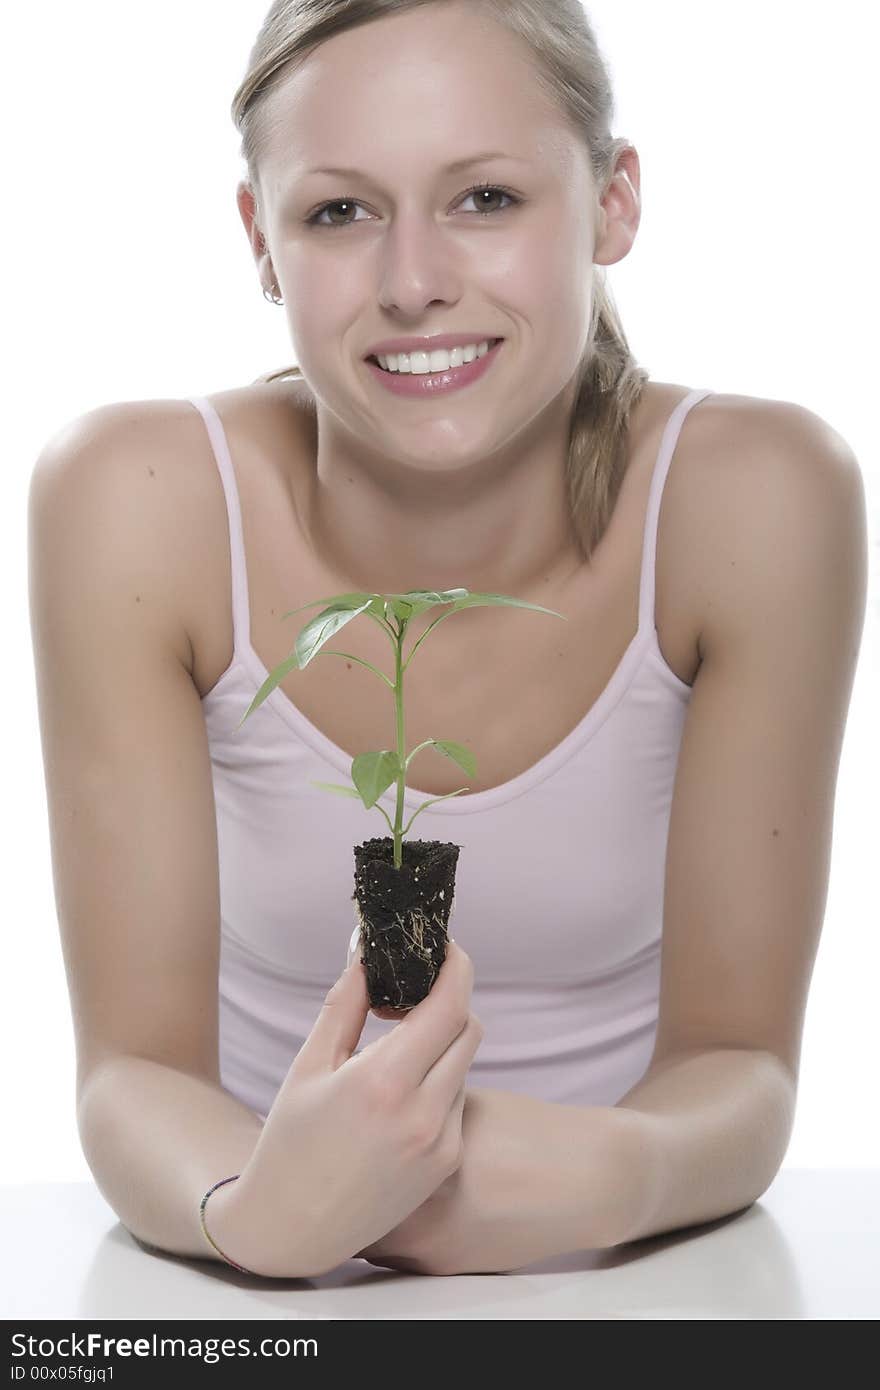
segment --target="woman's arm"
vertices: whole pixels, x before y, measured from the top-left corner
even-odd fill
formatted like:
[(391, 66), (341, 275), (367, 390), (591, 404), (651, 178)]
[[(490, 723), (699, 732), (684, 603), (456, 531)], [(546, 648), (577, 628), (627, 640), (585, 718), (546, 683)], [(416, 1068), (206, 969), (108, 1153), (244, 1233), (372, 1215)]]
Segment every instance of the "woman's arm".
[[(188, 534), (200, 498), (191, 481), (199, 457), (189, 457), (188, 423), (172, 403), (140, 402), (99, 408), (65, 427), (45, 447), (32, 472), (28, 509), (30, 611), (57, 911), (69, 990), (77, 1053), (77, 1114), (83, 1147), (100, 1189), (134, 1235), (175, 1252), (215, 1258), (199, 1226), (199, 1200), (213, 1183), (242, 1170), (263, 1127), (259, 1117), (221, 1089), (218, 1058), (219, 870), (209, 751), (184, 620)], [(229, 1188), (213, 1193), (205, 1216), (212, 1236)]]
[[(216, 1181), (241, 1173), (251, 1156), (262, 1128), (262, 1119), (217, 1084), (150, 1059), (120, 1055), (98, 1067), (83, 1090), (76, 1110), (82, 1148), (100, 1191), (126, 1227), (140, 1241), (178, 1255), (221, 1260), (201, 1231), (199, 1208), (201, 1198)], [(226, 1199), (234, 1183), (214, 1191), (206, 1207), (205, 1220), (211, 1236), (225, 1253), (245, 1265), (235, 1212)]]

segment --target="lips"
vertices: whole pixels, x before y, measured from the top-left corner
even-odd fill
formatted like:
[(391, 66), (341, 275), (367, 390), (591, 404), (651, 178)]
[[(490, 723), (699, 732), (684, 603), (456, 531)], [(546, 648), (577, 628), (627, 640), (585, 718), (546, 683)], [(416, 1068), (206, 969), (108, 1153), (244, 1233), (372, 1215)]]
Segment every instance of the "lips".
[[(408, 351), (402, 350), (395, 352), (382, 353), (385, 355), (392, 355), (396, 356), (405, 355), (410, 356), (416, 353), (424, 352), (429, 356), (432, 351), (454, 351), (456, 347), (465, 347), (469, 343), (460, 343), (448, 348), (437, 348), (427, 349), (415, 348)], [(490, 350), (504, 339), (496, 337), (487, 339), (469, 340), (474, 342), (487, 341)], [(369, 354), (365, 360), (374, 363), (382, 369), (377, 354)]]
[(450, 392), (455, 392), (479, 382), (492, 368), (500, 353), (504, 340), (499, 338), (482, 356), (476, 355), (472, 361), (458, 366), (417, 373), (384, 370), (376, 361), (365, 359), (365, 364), (385, 391), (393, 395), (414, 400), (427, 400), (438, 399)]

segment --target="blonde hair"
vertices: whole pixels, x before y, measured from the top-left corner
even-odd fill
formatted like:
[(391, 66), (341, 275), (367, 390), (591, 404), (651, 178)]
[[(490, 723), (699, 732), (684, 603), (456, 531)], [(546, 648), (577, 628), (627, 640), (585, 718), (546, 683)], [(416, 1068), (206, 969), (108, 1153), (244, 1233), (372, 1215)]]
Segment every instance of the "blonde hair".
[[(626, 469), (630, 415), (650, 375), (633, 359), (615, 304), (605, 281), (604, 267), (593, 266), (592, 312), (587, 341), (578, 368), (566, 466), (566, 483), (573, 537), (584, 560), (589, 561), (609, 522)], [(534, 56), (538, 83), (555, 101), (588, 150), (599, 202), (614, 172), (617, 155), (630, 142), (610, 135), (614, 106), (610, 77), (580, 0), (470, 0), (474, 5), (524, 40)], [(270, 134), (260, 116), (267, 99), (297, 59), (302, 61), (320, 44), (335, 35), (370, 21), (444, 0), (274, 0), (250, 53), (247, 73), (236, 91), (230, 111), (242, 138), (241, 149), (254, 199), (258, 223), (262, 221), (259, 164)], [(266, 382), (301, 373), (299, 367), (288, 367), (257, 379)]]

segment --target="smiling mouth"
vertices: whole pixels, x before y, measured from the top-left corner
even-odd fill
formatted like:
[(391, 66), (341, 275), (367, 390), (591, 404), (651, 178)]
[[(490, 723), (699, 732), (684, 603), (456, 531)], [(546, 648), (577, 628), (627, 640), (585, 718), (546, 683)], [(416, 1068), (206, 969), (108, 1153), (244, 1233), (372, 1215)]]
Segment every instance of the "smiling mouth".
[[(386, 371), (390, 374), (407, 376), (432, 375), (430, 368), (427, 372), (415, 372), (410, 371), (406, 372), (392, 372), (387, 368), (383, 368), (378, 358), (374, 353), (367, 356), (364, 360), (377, 366), (381, 370)], [(499, 343), (503, 341), (502, 337), (489, 340), (489, 351), (492, 351)], [(445, 370), (456, 370), (451, 366), (447, 369), (438, 369), (432, 374), (436, 375)], [(470, 364), (464, 363), (458, 364), (464, 366)]]

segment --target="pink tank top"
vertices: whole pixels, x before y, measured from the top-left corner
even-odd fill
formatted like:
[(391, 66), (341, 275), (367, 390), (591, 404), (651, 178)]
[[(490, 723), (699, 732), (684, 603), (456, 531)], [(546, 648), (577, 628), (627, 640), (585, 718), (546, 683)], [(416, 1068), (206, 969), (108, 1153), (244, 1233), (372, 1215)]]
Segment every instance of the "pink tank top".
[[(661, 654), (654, 619), (656, 538), (662, 491), (684, 418), (711, 390), (694, 390), (673, 409), (661, 439), (649, 493), (642, 551), (638, 630), (600, 696), (569, 735), (530, 769), (497, 787), (436, 803), (420, 814), (414, 835), (461, 844), (451, 933), (472, 958), (475, 971), (472, 1007), (484, 1026), (484, 1036), (469, 1073), (470, 1086), (506, 1089), (562, 1104), (613, 1105), (640, 1079), (649, 1064), (657, 1025), (666, 848), (674, 778), (691, 688), (676, 676)], [(353, 929), (354, 844), (384, 833), (385, 821), (357, 801), (318, 791), (310, 781), (349, 782), (351, 758), (305, 717), (278, 687), (238, 730), (236, 726), (268, 673), (250, 643), (248, 581), (236, 475), (220, 417), (206, 397), (191, 397), (207, 428), (225, 494), (230, 536), (234, 649), (231, 663), (202, 702), (212, 766), (218, 840), (221, 914), (219, 1041), (222, 1085), (264, 1119), (332, 984), (343, 970)], [(359, 1049), (397, 1025), (368, 1015)], [(406, 820), (426, 798), (426, 793), (406, 789)], [(396, 788), (379, 799), (393, 820)]]

